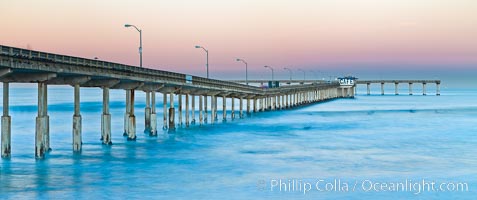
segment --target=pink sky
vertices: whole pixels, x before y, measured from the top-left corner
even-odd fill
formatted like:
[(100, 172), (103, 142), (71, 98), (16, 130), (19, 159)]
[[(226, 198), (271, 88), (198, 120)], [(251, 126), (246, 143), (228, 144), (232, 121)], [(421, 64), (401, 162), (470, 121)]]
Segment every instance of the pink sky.
[(131, 1), (119, 0), (91, 0), (71, 1), (49, 0), (17, 0), (13, 1), (0, 1), (0, 17), (2, 24), (0, 35), (0, 44), (65, 54), (90, 58), (97, 57), (106, 60), (138, 66), (138, 33), (133, 29), (124, 28), (125, 23), (134, 24), (143, 30), (144, 66), (204, 76), (205, 68), (205, 53), (193, 47), (200, 44), (209, 49), (211, 74), (239, 72), (244, 67), (234, 59), (239, 57), (249, 61), (251, 73), (265, 73), (264, 65), (269, 65), (280, 70), (284, 67), (324, 70), (368, 66), (379, 66), (381, 70), (399, 65), (424, 69), (436, 66), (452, 69), (477, 68), (477, 1), (473, 0), (278, 0), (237, 0), (233, 1), (215, 0), (160, 0), (156, 1), (142, 0)]

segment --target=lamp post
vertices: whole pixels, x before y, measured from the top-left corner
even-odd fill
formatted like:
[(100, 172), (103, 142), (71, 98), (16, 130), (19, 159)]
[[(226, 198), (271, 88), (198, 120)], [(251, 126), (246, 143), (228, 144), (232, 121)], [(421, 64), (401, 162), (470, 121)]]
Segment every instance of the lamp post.
[(206, 62), (207, 74), (207, 78), (209, 78), (209, 61), (208, 63), (209, 58), (208, 54), (208, 50), (201, 46), (197, 45), (196, 44), (195, 48), (202, 48), (206, 53)]
[(303, 85), (305, 83), (306, 77), (306, 72), (304, 70), (300, 69), (298, 69), (298, 71), (302, 71), (304, 75), (303, 78)]
[(238, 58), (237, 57), (236, 61), (240, 61), (244, 63), (245, 64), (245, 68), (246, 70), (245, 69), (246, 75), (246, 85), (249, 85), (248, 80), (248, 64), (245, 60)]
[(139, 32), (140, 36), (140, 44), (139, 48), (140, 60), (140, 67), (142, 67), (142, 30), (140, 29), (134, 25), (128, 24), (123, 25), (127, 28), (129, 27), (133, 27)]
[(268, 66), (264, 66), (265, 68), (269, 68), (271, 70), (272, 74), (272, 83), (274, 80), (274, 71), (272, 67)]
[(286, 67), (282, 69), (287, 70), (288, 70), (290, 74), (290, 83), (291, 85), (292, 77), (292, 70)]

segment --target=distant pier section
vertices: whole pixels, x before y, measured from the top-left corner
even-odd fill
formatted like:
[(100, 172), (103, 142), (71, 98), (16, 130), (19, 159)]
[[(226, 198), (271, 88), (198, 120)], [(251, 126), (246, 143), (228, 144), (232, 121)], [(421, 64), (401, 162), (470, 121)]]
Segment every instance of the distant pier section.
[(385, 95), (384, 85), (387, 84), (394, 84), (395, 91), (394, 92), (395, 95), (399, 95), (399, 84), (408, 84), (408, 87), (409, 95), (413, 95), (413, 85), (416, 84), (422, 84), (422, 93), (423, 95), (427, 95), (427, 91), (426, 85), (429, 84), (435, 84), (436, 86), (436, 95), (439, 96), (440, 94), (440, 87), (441, 81), (439, 80), (358, 80), (357, 79), (356, 84), (362, 84), (367, 86), (367, 95), (371, 95), (371, 84), (380, 84), (381, 86), (381, 95)]

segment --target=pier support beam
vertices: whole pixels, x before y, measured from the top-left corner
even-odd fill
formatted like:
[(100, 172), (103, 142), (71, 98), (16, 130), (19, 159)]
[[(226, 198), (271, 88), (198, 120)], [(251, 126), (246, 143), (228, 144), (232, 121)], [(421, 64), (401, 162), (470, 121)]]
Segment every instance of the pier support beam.
[(203, 123), (203, 96), (200, 95), (199, 98), (199, 125), (202, 125)]
[(218, 117), (217, 113), (218, 109), (218, 100), (217, 102), (218, 97), (216, 96), (214, 96), (214, 119), (213, 117), (214, 121), (218, 121)]
[(244, 117), (243, 112), (243, 97), (240, 97), (239, 108), (240, 112), (239, 110), (239, 118), (243, 118)]
[(182, 94), (178, 93), (180, 94), (177, 94), (178, 100), (178, 119), (179, 121), (178, 126), (181, 127), (182, 127), (183, 122), (182, 121)]
[(169, 116), (169, 132), (174, 131), (175, 131), (175, 117), (174, 100), (174, 95), (171, 91), (170, 95), (170, 99)]
[(11, 118), (9, 115), (9, 83), (4, 81), (3, 86), (3, 112), (1, 124), (1, 157), (4, 158), (10, 158), (11, 156)]
[(43, 82), (38, 82), (38, 115), (36, 119), (36, 123), (35, 152), (35, 157), (39, 159), (44, 158), (45, 152), (50, 150), (49, 145), (49, 117), (47, 114), (47, 84)]
[(413, 83), (410, 82), (409, 85), (409, 95), (413, 95), (412, 87)]
[(73, 130), (72, 134), (73, 140), (73, 151), (76, 152), (80, 152), (82, 147), (82, 135), (81, 131), (82, 125), (82, 118), (80, 114), (80, 87), (77, 83), (75, 86), (74, 84), (74, 105), (73, 126)]
[(426, 92), (426, 84), (425, 81), (422, 85), (423, 87), (422, 91), (423, 89), (423, 95), (427, 95)]
[(251, 98), (247, 97), (247, 109), (246, 114), (249, 115), (250, 115), (250, 99)]
[(123, 136), (127, 136), (128, 134), (129, 127), (128, 126), (129, 119), (130, 107), (130, 90), (126, 90), (126, 106), (125, 104), (126, 109), (124, 117), (124, 131)]
[(136, 140), (136, 120), (134, 112), (135, 98), (135, 91), (136, 90), (132, 89), (130, 90), (129, 91), (129, 109), (128, 126), (127, 140), (129, 141), (133, 141)]
[(253, 112), (256, 113), (257, 111), (257, 98), (254, 98), (253, 101)]
[(186, 113), (185, 119), (185, 123), (186, 127), (189, 127), (189, 113), (190, 115), (189, 110), (189, 94), (185, 94), (185, 98), (186, 96), (185, 101), (186, 101), (185, 104), (185, 115)]
[(384, 84), (382, 81), (381, 86), (381, 95), (384, 95)]
[(156, 95), (155, 91), (152, 91), (151, 94), (151, 114), (150, 121), (151, 119), (150, 125), (151, 127), (150, 136), (156, 136), (157, 134), (157, 122), (156, 105)]
[(207, 124), (208, 118), (207, 103), (208, 105), (207, 99), (207, 95), (204, 95), (204, 116), (203, 114), (204, 120), (204, 124)]
[(436, 83), (436, 95), (439, 96), (440, 96), (440, 83)]
[(226, 106), (226, 98), (227, 97), (223, 96), (223, 119), (224, 123), (227, 119), (226, 120), (227, 115)]
[(366, 83), (367, 87), (367, 95), (370, 95), (370, 83)]
[(167, 93), (163, 93), (163, 130), (167, 130), (168, 128), (168, 120), (167, 115), (168, 111), (167, 110)]
[(211, 124), (214, 124), (215, 123), (216, 107), (215, 105), (217, 104), (215, 96), (211, 96)]
[(150, 92), (148, 91), (146, 91), (146, 99), (145, 116), (145, 128), (144, 133), (151, 134), (151, 116), (150, 97)]
[(234, 106), (235, 101), (233, 97), (231, 99), (231, 118), (232, 120), (235, 119), (235, 107), (234, 109), (235, 104)]
[(400, 83), (396, 82), (395, 83), (395, 95), (399, 95), (398, 88), (398, 84)]
[(112, 144), (111, 139), (111, 116), (109, 112), (109, 88), (105, 87), (103, 89), (103, 110), (101, 118), (101, 134), (102, 144), (110, 145)]
[(191, 118), (192, 116), (191, 124), (194, 125), (196, 121), (195, 118), (195, 95), (191, 95), (192, 100), (191, 105), (192, 103), (191, 108)]

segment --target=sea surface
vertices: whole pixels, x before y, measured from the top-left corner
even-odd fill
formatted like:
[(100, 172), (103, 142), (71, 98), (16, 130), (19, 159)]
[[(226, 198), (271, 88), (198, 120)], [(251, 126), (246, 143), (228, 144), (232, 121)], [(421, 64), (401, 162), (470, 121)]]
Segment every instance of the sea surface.
[[(174, 199), (476, 199), (477, 189), (477, 91), (442, 88), (442, 96), (436, 96), (431, 92), (424, 97), (416, 87), (411, 97), (403, 87), (400, 95), (395, 96), (393, 88), (387, 88), (383, 97), (375, 87), (371, 96), (364, 95), (366, 89), (361, 87), (355, 99), (341, 99), (300, 107), (292, 110), (258, 113), (239, 119), (232, 120), (222, 121), (221, 106), (218, 115), (219, 121), (213, 125), (182, 127), (172, 134), (162, 130), (162, 95), (157, 93), (158, 137), (152, 137), (143, 133), (145, 97), (143, 92), (136, 92), (137, 141), (128, 141), (123, 136), (123, 125), (125, 92), (120, 90), (111, 90), (112, 138), (113, 146), (102, 145), (100, 139), (100, 127), (102, 103), (101, 89), (81, 88), (81, 112), (83, 123), (83, 149), (80, 155), (72, 153), (73, 88), (63, 86), (49, 86), (48, 97), (50, 124), (51, 150), (42, 161), (34, 159), (35, 119), (37, 112), (37, 89), (32, 85), (10, 85), (10, 114), (12, 118), (12, 158), (0, 160), (0, 199)], [(439, 183), (467, 184), (467, 191), (440, 191), (424, 190), (432, 182)], [(389, 186), (395, 183), (409, 184), (413, 187), (395, 191)], [(416, 185), (424, 182), (429, 184)]]

